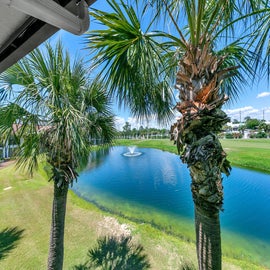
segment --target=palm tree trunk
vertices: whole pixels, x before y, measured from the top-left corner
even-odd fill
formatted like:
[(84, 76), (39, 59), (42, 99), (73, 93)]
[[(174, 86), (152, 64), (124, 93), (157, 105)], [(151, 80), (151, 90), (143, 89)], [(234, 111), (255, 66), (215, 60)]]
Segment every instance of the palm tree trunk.
[(195, 218), (196, 240), (197, 254), (199, 270), (221, 270), (221, 242), (220, 227), (219, 212), (222, 206), (223, 198), (223, 192), (222, 179), (221, 172), (225, 162), (225, 154), (219, 141), (216, 135), (212, 134), (204, 137), (190, 146), (190, 151), (188, 151), (188, 162), (192, 181), (191, 188), (195, 209)]
[(199, 205), (195, 205), (195, 218), (196, 240), (197, 256), (200, 270), (221, 270), (221, 244), (220, 227), (219, 212), (218, 210), (210, 215), (201, 209)]
[(60, 270), (63, 268), (64, 246), (64, 233), (65, 221), (66, 205), (68, 189), (68, 183), (64, 183), (60, 188), (57, 185), (57, 181), (54, 181), (54, 194), (52, 210), (52, 219), (51, 228), (50, 243), (48, 261), (48, 265), (47, 270)]
[(191, 188), (195, 209), (195, 222), (198, 264), (200, 270), (221, 270), (221, 242), (220, 231), (219, 212), (222, 208), (223, 200), (222, 172), (229, 176), (231, 168), (224, 151), (218, 139), (217, 134), (222, 130), (222, 126), (229, 121), (226, 113), (221, 110), (222, 105), (229, 99), (220, 88), (224, 74), (231, 76), (228, 70), (234, 70), (238, 67), (232, 67), (226, 70), (222, 66), (225, 58), (219, 57), (212, 52), (212, 45), (210, 41), (203, 42), (195, 47), (191, 44), (179, 61), (179, 69), (177, 73), (176, 83), (176, 87), (179, 91), (180, 102), (177, 103), (176, 108), (182, 116), (171, 128), (171, 135), (177, 146), (182, 161), (188, 165), (192, 181)]

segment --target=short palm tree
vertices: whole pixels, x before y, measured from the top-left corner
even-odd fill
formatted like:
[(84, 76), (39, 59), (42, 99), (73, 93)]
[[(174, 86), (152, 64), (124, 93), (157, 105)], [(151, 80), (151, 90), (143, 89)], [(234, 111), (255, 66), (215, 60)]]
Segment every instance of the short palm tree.
[[(65, 216), (68, 187), (77, 179), (79, 167), (88, 161), (89, 151), (92, 142), (98, 140), (105, 144), (111, 143), (114, 135), (114, 118), (109, 108), (110, 103), (104, 87), (98, 82), (90, 82), (86, 70), (82, 61), (78, 59), (71, 61), (68, 53), (64, 52), (60, 41), (54, 49), (50, 44), (46, 44), (43, 50), (37, 49), (1, 75), (1, 83), (5, 90), (2, 94), (2, 105), (0, 109), (0, 129), (11, 136), (14, 132), (14, 125), (17, 130), (14, 134), (22, 141), (16, 155), (18, 164), (26, 168), (31, 172), (36, 168), (40, 157), (44, 156), (51, 169), (50, 174), (54, 184), (54, 194), (53, 198), (51, 232), (48, 265), (48, 269), (62, 269), (63, 264)], [(7, 100), (7, 93), (13, 95)]]
[[(192, 181), (191, 188), (195, 209), (195, 219), (197, 252), (199, 269), (221, 269), (221, 246), (219, 212), (222, 208), (223, 198), (222, 173), (229, 175), (231, 168), (217, 136), (224, 124), (229, 120), (227, 116), (222, 110), (222, 106), (227, 100), (238, 96), (240, 87), (246, 80), (246, 75), (250, 77), (254, 76), (251, 64), (255, 56), (251, 51), (252, 47), (244, 47), (247, 37), (237, 31), (237, 27), (244, 31), (244, 23), (248, 24), (253, 20), (247, 20), (262, 7), (264, 1), (239, 1), (221, 0), (217, 1), (193, 0), (159, 0), (148, 2), (142, 9), (142, 14), (148, 18), (148, 25), (141, 23), (135, 10), (131, 5), (126, 5), (123, 0), (117, 1), (108, 1), (112, 9), (112, 13), (94, 10), (89, 14), (103, 24), (106, 28), (90, 31), (88, 35), (88, 46), (97, 51), (93, 58), (95, 65), (103, 64), (100, 75), (110, 88), (112, 92), (124, 102), (130, 105), (134, 114), (144, 112), (144, 102), (147, 101), (148, 107), (154, 109), (149, 112), (156, 112), (159, 116), (158, 104), (165, 104), (170, 105), (171, 98), (170, 85), (173, 80), (180, 96), (175, 108), (182, 115), (171, 128), (172, 138), (177, 145), (182, 161), (188, 165)], [(152, 31), (155, 19), (160, 19), (162, 13), (162, 23), (168, 19), (173, 27), (170, 34), (159, 31)], [(151, 7), (157, 7), (158, 12), (149, 16)]]

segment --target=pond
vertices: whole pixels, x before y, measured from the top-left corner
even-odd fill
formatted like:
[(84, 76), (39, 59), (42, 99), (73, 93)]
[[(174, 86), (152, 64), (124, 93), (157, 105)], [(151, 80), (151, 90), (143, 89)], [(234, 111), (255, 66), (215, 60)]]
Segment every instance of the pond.
[[(138, 222), (145, 222), (184, 239), (195, 241), (193, 213), (194, 209), (190, 187), (190, 179), (189, 172), (185, 164), (181, 163), (179, 156), (156, 149), (146, 148), (135, 149), (142, 154), (134, 156), (124, 156), (127, 151), (127, 147), (114, 147), (106, 151), (92, 153), (90, 166), (81, 173), (77, 183), (73, 187), (74, 192), (83, 198), (94, 203), (107, 211), (113, 212)], [(270, 267), (270, 175), (233, 167), (230, 177), (224, 176), (224, 211), (220, 214), (222, 234), (222, 244), (223, 254), (235, 258), (240, 258)]]

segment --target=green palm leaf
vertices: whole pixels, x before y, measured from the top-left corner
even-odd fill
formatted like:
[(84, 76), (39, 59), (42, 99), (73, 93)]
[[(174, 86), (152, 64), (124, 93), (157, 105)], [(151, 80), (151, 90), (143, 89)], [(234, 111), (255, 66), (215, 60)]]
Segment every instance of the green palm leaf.
[(169, 119), (171, 116), (171, 111), (168, 106), (172, 101), (172, 92), (170, 86), (170, 79), (167, 73), (161, 56), (165, 51), (154, 38), (156, 34), (151, 32), (143, 33), (142, 29), (137, 16), (133, 8), (125, 5), (121, 1), (122, 9), (117, 5), (115, 1), (111, 1), (110, 4), (114, 12), (111, 13), (95, 10), (89, 14), (108, 28), (89, 32), (87, 37), (89, 42), (88, 43), (89, 48), (93, 50), (93, 54), (96, 53), (93, 58), (95, 67), (101, 69), (99, 74), (106, 83), (110, 93), (116, 97), (120, 105), (127, 105), (131, 108), (131, 112), (138, 117), (149, 117), (155, 114), (158, 119)]

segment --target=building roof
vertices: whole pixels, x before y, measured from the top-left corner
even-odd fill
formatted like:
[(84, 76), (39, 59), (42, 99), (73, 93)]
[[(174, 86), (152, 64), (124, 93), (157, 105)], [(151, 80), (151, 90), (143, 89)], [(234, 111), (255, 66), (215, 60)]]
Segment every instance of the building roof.
[(88, 7), (97, 0), (0, 0), (0, 73), (2, 72), (15, 63), (50, 37), (60, 29), (64, 29), (74, 34), (80, 35), (88, 29), (89, 25)]

